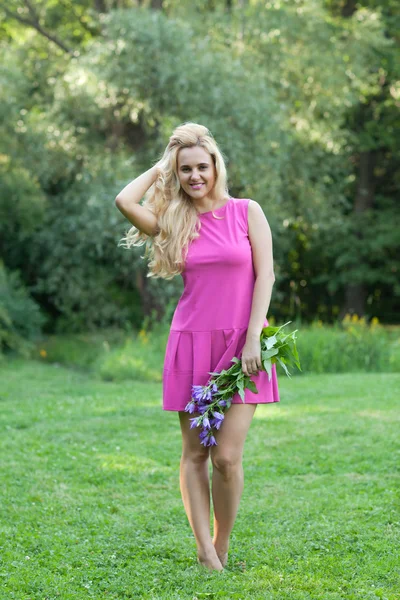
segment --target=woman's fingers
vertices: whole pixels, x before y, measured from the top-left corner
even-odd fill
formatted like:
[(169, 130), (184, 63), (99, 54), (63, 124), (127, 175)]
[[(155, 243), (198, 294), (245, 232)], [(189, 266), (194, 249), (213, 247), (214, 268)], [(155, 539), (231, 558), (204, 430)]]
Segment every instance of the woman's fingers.
[(242, 370), (244, 374), (248, 376), (253, 375), (257, 375), (260, 367), (257, 366), (257, 362), (255, 360), (253, 361), (249, 361), (246, 363), (242, 363)]

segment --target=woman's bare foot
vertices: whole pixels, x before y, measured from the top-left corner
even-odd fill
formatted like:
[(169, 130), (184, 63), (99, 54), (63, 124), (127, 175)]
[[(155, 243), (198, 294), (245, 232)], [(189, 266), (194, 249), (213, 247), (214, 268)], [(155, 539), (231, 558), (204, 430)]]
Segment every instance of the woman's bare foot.
[(216, 570), (218, 571), (222, 571), (223, 567), (214, 548), (213, 550), (200, 552), (198, 554), (198, 563), (205, 567), (210, 571)]
[(218, 557), (222, 566), (225, 567), (227, 563), (228, 557), (228, 549), (226, 546), (222, 547), (219, 546), (216, 542), (217, 541), (213, 541), (213, 544), (215, 548)]
[(220, 560), (222, 567), (225, 567), (227, 563), (228, 558), (228, 554), (226, 551), (225, 553), (219, 554), (218, 555), (219, 560)]

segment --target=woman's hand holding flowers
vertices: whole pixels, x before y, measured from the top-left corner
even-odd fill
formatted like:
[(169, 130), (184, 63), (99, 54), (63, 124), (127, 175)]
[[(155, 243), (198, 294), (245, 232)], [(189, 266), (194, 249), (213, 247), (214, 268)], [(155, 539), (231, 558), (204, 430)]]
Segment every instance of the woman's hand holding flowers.
[(258, 375), (258, 371), (262, 368), (261, 355), (261, 346), (260, 336), (247, 336), (245, 344), (242, 350), (241, 359), (241, 364), (244, 375), (249, 376), (254, 375)]

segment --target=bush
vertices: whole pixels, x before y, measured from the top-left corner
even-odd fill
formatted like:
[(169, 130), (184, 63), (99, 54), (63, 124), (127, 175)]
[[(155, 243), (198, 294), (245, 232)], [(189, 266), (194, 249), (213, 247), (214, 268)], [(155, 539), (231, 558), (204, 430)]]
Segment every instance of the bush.
[(130, 338), (126, 340), (124, 346), (101, 356), (95, 365), (95, 369), (103, 379), (117, 381), (127, 379), (134, 379), (143, 381), (162, 382), (162, 370), (166, 344), (168, 339), (171, 316), (171, 312), (174, 308), (174, 301), (169, 301), (163, 319), (158, 320), (154, 309), (150, 317), (145, 317), (140, 330), (136, 335), (135, 339)]
[(165, 317), (160, 321), (153, 310), (151, 317), (144, 317), (140, 331), (135, 331), (130, 325), (123, 328), (109, 328), (81, 333), (48, 335), (36, 345), (35, 356), (40, 360), (51, 363), (56, 363), (89, 371), (107, 381), (136, 380), (162, 382), (162, 367), (166, 343), (168, 338), (171, 303), (169, 303)]
[(7, 271), (2, 260), (0, 260), (0, 354), (5, 350), (11, 350), (26, 357), (30, 356), (32, 351), (35, 346), (34, 342), (40, 337), (42, 328), (46, 321), (45, 317), (40, 311), (39, 305), (33, 300), (21, 281), (20, 273), (17, 271)]
[(127, 334), (126, 330), (111, 328), (83, 333), (49, 335), (37, 344), (35, 356), (46, 362), (62, 364), (68, 367), (75, 367), (85, 370), (92, 370), (93, 366), (100, 357), (105, 356), (115, 347), (119, 347), (123, 344)]
[(303, 373), (332, 373), (362, 371), (369, 372), (400, 372), (400, 365), (399, 330), (381, 326), (376, 318), (372, 319), (369, 325), (363, 318), (346, 315), (342, 322), (330, 327), (324, 326), (321, 321), (314, 322), (310, 327), (304, 328), (299, 327), (298, 338), (298, 349)]

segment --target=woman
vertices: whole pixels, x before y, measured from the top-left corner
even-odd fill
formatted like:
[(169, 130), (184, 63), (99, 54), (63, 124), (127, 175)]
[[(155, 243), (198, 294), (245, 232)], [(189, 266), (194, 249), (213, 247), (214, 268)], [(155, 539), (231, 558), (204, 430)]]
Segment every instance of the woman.
[[(229, 540), (236, 516), (243, 488), (242, 456), (245, 439), (258, 403), (279, 402), (279, 395), (274, 364), (271, 381), (261, 367), (260, 332), (269, 323), (265, 317), (268, 311), (274, 279), (271, 231), (261, 206), (252, 200), (233, 198), (228, 194), (226, 170), (223, 157), (212, 135), (206, 127), (193, 123), (185, 123), (175, 129), (160, 161), (126, 186), (116, 197), (116, 206), (134, 226), (123, 240), (127, 246), (147, 244), (146, 255), (150, 255), (148, 275), (169, 279), (181, 273), (184, 283), (184, 290), (175, 310), (166, 347), (163, 375), (163, 409), (178, 411), (182, 436), (182, 456), (180, 466), (180, 488), (185, 509), (197, 543), (199, 563), (211, 570), (221, 571), (227, 563)], [(191, 397), (192, 385), (206, 385), (211, 373), (229, 367), (234, 356), (240, 357), (243, 373), (254, 376), (258, 394), (245, 389), (245, 404), (236, 393), (222, 426), (215, 436), (217, 445), (210, 447), (201, 446), (198, 428), (191, 429), (189, 419), (195, 417), (184, 410)], [(214, 514), (214, 533), (210, 533), (210, 504), (209, 457), (212, 462), (212, 495)], [(145, 194), (144, 205), (138, 204)]]

